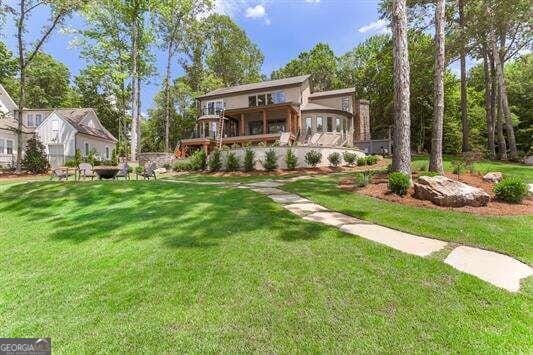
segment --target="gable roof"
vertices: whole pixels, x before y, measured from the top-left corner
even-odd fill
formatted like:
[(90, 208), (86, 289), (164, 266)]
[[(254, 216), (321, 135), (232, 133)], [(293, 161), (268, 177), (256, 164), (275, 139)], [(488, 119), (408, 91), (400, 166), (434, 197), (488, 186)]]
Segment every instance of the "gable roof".
[(355, 93), (355, 87), (350, 87), (352, 88), (346, 88), (334, 90), (325, 91), (312, 93), (309, 97), (312, 99), (313, 98), (326, 97), (333, 96), (346, 95)]
[(253, 91), (266, 89), (270, 88), (288, 86), (300, 84), (302, 83), (310, 77), (310, 75), (304, 75), (300, 76), (260, 82), (229, 87), (217, 89), (206, 94), (198, 97), (199, 98), (204, 98), (216, 96), (220, 96), (235, 93)]
[(111, 141), (116, 142), (117, 140), (109, 131), (102, 126), (102, 129), (90, 127), (82, 123), (84, 119), (92, 115), (99, 121), (97, 116), (95, 112), (92, 108), (72, 108), (64, 109), (65, 108), (53, 110), (58, 116), (66, 121), (70, 124), (80, 133), (96, 137), (102, 139)]
[(7, 104), (6, 108), (9, 109), (8, 105), (9, 106), (12, 106), (12, 110), (17, 109), (17, 105), (11, 97), (5, 88), (0, 84), (0, 102), (1, 100), (4, 104), (5, 105)]

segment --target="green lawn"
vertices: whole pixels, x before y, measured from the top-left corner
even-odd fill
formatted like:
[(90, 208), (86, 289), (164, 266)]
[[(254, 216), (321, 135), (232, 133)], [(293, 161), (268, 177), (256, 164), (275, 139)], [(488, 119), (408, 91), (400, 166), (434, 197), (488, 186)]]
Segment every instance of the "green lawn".
[[(507, 176), (516, 176), (521, 178), (527, 182), (533, 183), (533, 167), (515, 163), (514, 163), (484, 160), (484, 161), (474, 163), (474, 169), (484, 174), (491, 171), (498, 171)], [(451, 172), (453, 169), (451, 162), (455, 158), (451, 156), (444, 156), (444, 169)], [(428, 165), (428, 156), (414, 156), (412, 160), (415, 167), (421, 163), (417, 162), (424, 162)]]
[(132, 182), (40, 183), (7, 184), (0, 186), (0, 280), (0, 334), (4, 337), (52, 337), (54, 351), (65, 353), (90, 352), (297, 352), (529, 352), (533, 345), (531, 311), (533, 284), (529, 281), (520, 293), (512, 294), (449, 267), (436, 258), (426, 259), (407, 255), (322, 225), (307, 222), (287, 212), (266, 197), (247, 190), (166, 182)]

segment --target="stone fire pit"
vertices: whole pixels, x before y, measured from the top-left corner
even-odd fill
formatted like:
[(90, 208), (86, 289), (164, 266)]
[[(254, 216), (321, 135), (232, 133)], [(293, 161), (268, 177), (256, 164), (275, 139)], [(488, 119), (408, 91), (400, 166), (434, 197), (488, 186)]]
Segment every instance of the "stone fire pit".
[(99, 179), (112, 179), (116, 176), (120, 169), (118, 167), (112, 166), (97, 166), (93, 168), (93, 170), (99, 177)]

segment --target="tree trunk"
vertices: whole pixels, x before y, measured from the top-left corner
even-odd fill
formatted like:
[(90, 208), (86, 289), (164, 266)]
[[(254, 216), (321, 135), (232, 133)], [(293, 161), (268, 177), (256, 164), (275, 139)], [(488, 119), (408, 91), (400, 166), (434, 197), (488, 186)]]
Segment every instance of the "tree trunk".
[(26, 2), (21, 0), (20, 3), (20, 16), (17, 23), (17, 34), (19, 58), (18, 57), (19, 71), (19, 82), (20, 86), (19, 89), (18, 108), (16, 117), (17, 121), (17, 146), (16, 169), (16, 173), (21, 173), (22, 167), (23, 136), (23, 111), (25, 104), (25, 79), (24, 46), (24, 38), (23, 40), (24, 32), (25, 6)]
[(491, 81), (492, 83), (491, 73), (487, 50), (484, 47), (483, 52), (484, 81), (485, 89), (485, 113), (487, 126), (488, 144), (488, 151), (489, 159), (495, 159), (496, 154), (495, 151), (495, 144), (494, 123), (492, 111), (492, 104), (491, 99), (492, 95), (491, 90)]
[[(495, 139), (497, 138), (498, 146), (497, 155), (498, 159), (502, 160), (502, 147), (504, 147), (503, 151), (506, 152), (506, 143), (503, 135), (503, 131), (500, 136), (498, 129), (498, 103), (498, 98), (497, 81), (495, 73), (494, 62), (492, 52), (489, 46), (488, 55), (490, 68), (491, 90), (490, 88), (491, 98), (491, 105), (490, 107), (491, 121), (493, 124), (496, 136)], [(504, 154), (506, 157), (506, 153)]]
[(138, 66), (138, 46), (139, 34), (138, 13), (135, 11), (132, 26), (132, 115), (131, 138), (131, 161), (137, 161), (140, 142), (140, 130), (139, 107), (139, 95), (138, 91), (139, 87)]
[(499, 160), (506, 160), (508, 159), (507, 154), (507, 148), (505, 138), (503, 132), (503, 112), (501, 104), (501, 101), (499, 97), (499, 94), (497, 94), (498, 98), (497, 103), (497, 123), (498, 145), (498, 156)]
[(444, 107), (444, 82), (445, 58), (445, 37), (444, 33), (445, 21), (445, 0), (438, 0), (436, 5), (435, 16), (435, 63), (434, 86), (434, 114), (432, 132), (431, 152), (429, 166), (429, 170), (435, 172), (443, 174), (442, 149), (443, 125)]
[(394, 131), (393, 142), (394, 146), (392, 164), (393, 171), (399, 171), (411, 176), (410, 128), (410, 69), (408, 55), (407, 24), (406, 7), (406, 0), (393, 0), (392, 11), (393, 45), (394, 71)]
[(170, 73), (172, 53), (172, 41), (170, 41), (168, 46), (167, 61), (166, 71), (165, 86), (165, 152), (169, 152), (169, 148), (170, 114)]
[(459, 18), (459, 24), (461, 33), (460, 38), (460, 69), (461, 91), (461, 96), (460, 100), (461, 110), (462, 134), (462, 151), (467, 153), (470, 149), (469, 138), (469, 127), (467, 105), (467, 84), (466, 61), (465, 47), (464, 34), (465, 29), (464, 18), (464, 0), (458, 0)]
[(503, 115), (502, 120), (507, 132), (507, 137), (509, 142), (510, 158), (515, 161), (518, 157), (515, 137), (512, 122), (511, 114), (508, 102), (505, 80), (503, 70), (503, 66), (501, 61), (499, 49), (495, 39), (494, 29), (489, 30), (489, 44), (491, 48), (497, 82), (499, 101), (499, 105)]

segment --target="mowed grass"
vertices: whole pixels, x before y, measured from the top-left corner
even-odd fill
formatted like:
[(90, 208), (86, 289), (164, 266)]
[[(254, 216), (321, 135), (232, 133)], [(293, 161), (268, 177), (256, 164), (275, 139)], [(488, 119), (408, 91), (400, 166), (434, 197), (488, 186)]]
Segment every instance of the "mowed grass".
[(478, 247), (501, 252), (518, 258), (529, 264), (533, 263), (533, 215), (517, 216), (482, 216), (466, 213), (410, 206), (386, 201), (356, 193), (345, 191), (339, 188), (338, 183), (339, 178), (330, 176), (309, 180), (302, 180), (284, 185), (283, 189), (297, 193), (333, 210), (396, 229), (415, 234)]
[[(533, 183), (533, 166), (528, 166), (523, 164), (484, 160), (474, 163), (474, 169), (483, 174), (490, 172), (502, 172), (506, 176), (515, 176), (520, 178), (529, 183)], [(417, 167), (425, 162), (426, 169), (428, 165), (428, 156), (413, 156), (413, 166)], [(456, 158), (452, 156), (444, 156), (443, 161), (445, 171), (453, 171), (452, 161)]]
[(266, 197), (247, 190), (156, 181), (125, 182), (29, 183), (5, 185), (0, 188), (0, 278), (0, 334), (5, 337), (52, 337), (53, 350), (60, 353), (104, 352), (341, 352), (529, 352), (533, 346), (531, 314), (532, 284), (529, 280), (520, 293), (512, 294), (451, 268), (435, 258), (413, 257), (322, 225), (307, 222), (289, 213)]

